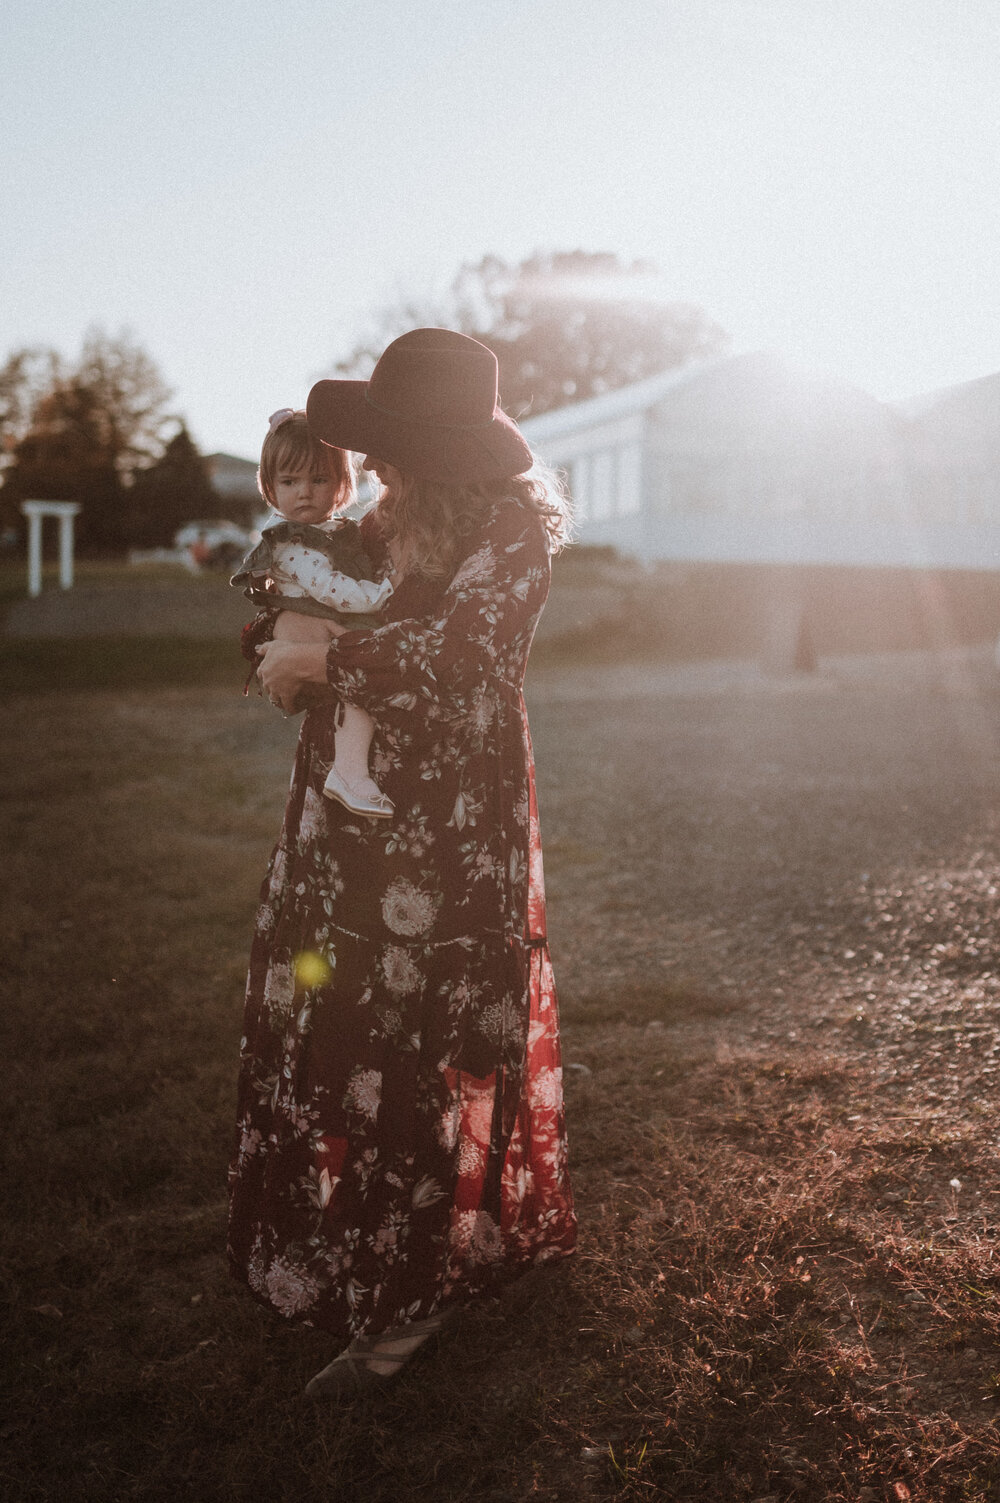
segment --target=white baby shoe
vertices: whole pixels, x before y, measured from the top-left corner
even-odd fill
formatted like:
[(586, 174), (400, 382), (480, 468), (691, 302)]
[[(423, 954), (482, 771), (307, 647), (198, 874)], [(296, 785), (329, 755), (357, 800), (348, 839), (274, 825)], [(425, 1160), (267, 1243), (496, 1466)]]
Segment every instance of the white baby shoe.
[(348, 783), (334, 766), (330, 770), (324, 784), (324, 795), (339, 802), (352, 812), (372, 818), (385, 819), (391, 818), (395, 811), (392, 801), (381, 791), (369, 776), (353, 784)]

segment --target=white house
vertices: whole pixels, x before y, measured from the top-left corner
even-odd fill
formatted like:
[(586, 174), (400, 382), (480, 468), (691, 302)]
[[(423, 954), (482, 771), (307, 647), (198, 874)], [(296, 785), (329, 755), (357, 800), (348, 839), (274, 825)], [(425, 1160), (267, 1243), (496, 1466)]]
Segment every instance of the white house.
[(225, 503), (227, 512), (238, 513), (242, 522), (247, 526), (252, 526), (255, 518), (262, 508), (262, 503), (256, 480), (257, 462), (219, 451), (204, 458), (212, 486), (218, 497)]
[(1000, 569), (1000, 375), (897, 406), (881, 402), (845, 383), (795, 370), (768, 353), (749, 353), (699, 362), (522, 422), (521, 428), (542, 459), (566, 470), (577, 510), (581, 542), (607, 543), (643, 560), (978, 569)]

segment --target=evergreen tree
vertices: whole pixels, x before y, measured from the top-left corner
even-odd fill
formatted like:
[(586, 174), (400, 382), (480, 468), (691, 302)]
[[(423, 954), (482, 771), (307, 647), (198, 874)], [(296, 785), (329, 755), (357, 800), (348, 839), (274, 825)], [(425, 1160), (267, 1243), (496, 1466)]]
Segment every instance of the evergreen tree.
[(140, 547), (169, 546), (177, 530), (188, 521), (218, 515), (218, 500), (212, 487), (204, 460), (183, 423), (162, 454), (149, 468), (138, 471), (128, 494), (128, 533), (130, 542)]

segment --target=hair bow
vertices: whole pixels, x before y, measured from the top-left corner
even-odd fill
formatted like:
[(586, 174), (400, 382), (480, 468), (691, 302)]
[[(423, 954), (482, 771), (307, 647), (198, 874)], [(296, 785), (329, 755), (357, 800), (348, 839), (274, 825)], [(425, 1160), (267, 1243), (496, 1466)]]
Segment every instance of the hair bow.
[(288, 408), (284, 408), (276, 411), (269, 418), (269, 431), (272, 431), (283, 423), (296, 416), (295, 410)]

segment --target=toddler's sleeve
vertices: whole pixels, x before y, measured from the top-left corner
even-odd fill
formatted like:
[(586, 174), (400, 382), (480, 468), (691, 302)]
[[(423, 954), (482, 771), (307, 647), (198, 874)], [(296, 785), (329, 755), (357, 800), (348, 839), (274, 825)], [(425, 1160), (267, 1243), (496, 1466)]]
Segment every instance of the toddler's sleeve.
[(391, 580), (378, 581), (361, 579), (357, 580), (337, 571), (331, 571), (328, 566), (324, 573), (317, 572), (313, 587), (308, 592), (312, 598), (340, 612), (351, 614), (379, 612), (394, 591)]

